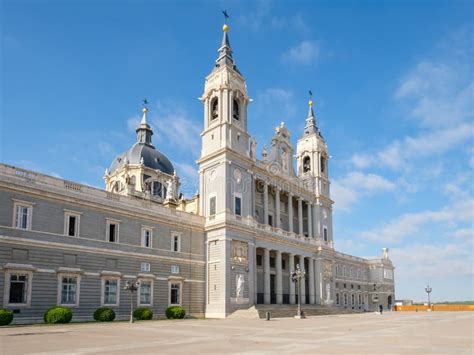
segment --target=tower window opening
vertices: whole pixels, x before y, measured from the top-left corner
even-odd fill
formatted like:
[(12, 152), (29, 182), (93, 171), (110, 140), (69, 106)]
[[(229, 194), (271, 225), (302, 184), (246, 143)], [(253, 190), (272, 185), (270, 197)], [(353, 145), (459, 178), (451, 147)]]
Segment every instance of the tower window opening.
[(240, 120), (240, 115), (239, 104), (237, 100), (235, 98), (233, 101), (233, 118), (237, 120)]
[(311, 171), (311, 160), (309, 156), (305, 156), (303, 160), (303, 172), (306, 173), (310, 171)]
[(218, 103), (218, 99), (216, 96), (211, 102), (211, 120), (217, 119), (218, 117), (218, 108), (219, 110)]
[(321, 156), (320, 163), (321, 169), (321, 173), (325, 173), (325, 169), (326, 161), (325, 157)]

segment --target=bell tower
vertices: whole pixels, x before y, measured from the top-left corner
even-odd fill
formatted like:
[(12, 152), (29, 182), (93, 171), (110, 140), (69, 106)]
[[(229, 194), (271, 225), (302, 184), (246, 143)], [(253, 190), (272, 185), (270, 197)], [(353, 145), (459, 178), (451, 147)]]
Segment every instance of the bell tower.
[(229, 148), (236, 152), (244, 155), (248, 155), (249, 149), (249, 136), (247, 132), (247, 106), (250, 100), (247, 95), (246, 83), (244, 78), (238, 69), (233, 58), (228, 34), (229, 26), (225, 23), (223, 26), (223, 36), (220, 48), (218, 50), (218, 56), (212, 71), (206, 78), (204, 92), (200, 99), (204, 105), (204, 129), (202, 133), (202, 144), (201, 159), (223, 148)]
[(330, 186), (328, 166), (329, 158), (328, 148), (326, 142), (317, 126), (313, 108), (312, 94), (310, 90), (310, 98), (308, 104), (308, 113), (303, 133), (297, 142), (297, 150), (296, 154), (297, 164), (297, 176), (304, 182), (305, 186), (313, 192), (317, 200), (316, 211), (318, 223), (316, 227), (318, 232), (318, 237), (328, 243), (332, 243), (332, 206), (333, 202), (330, 197)]

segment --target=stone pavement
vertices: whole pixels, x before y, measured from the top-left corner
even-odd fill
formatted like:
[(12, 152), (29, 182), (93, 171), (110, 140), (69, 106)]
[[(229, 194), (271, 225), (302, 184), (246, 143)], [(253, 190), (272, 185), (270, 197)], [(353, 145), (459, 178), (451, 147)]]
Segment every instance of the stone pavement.
[(372, 313), (362, 314), (310, 317), (303, 320), (288, 318), (275, 319), (270, 321), (233, 319), (217, 320), (148, 321), (131, 324), (123, 322), (74, 324), (51, 326), (29, 326), (0, 328), (0, 354), (63, 354), (128, 353), (191, 354), (201, 353), (226, 354), (262, 354), (285, 353), (312, 354), (474, 354), (474, 312), (422, 312), (414, 313), (387, 312), (382, 315)]

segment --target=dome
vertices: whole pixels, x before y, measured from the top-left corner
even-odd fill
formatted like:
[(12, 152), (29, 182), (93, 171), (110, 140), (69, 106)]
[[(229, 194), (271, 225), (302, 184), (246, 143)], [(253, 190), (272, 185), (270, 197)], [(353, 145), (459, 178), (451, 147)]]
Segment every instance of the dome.
[(127, 160), (129, 164), (140, 164), (143, 157), (143, 162), (144, 166), (155, 170), (159, 170), (164, 173), (171, 175), (174, 173), (174, 167), (167, 157), (150, 145), (137, 142), (128, 150), (116, 157), (110, 166), (109, 171), (112, 172), (122, 167)]

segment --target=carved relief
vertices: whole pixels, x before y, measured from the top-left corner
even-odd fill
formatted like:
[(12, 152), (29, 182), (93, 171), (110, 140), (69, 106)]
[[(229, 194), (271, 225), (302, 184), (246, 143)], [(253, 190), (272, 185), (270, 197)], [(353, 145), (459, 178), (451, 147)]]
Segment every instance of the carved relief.
[(325, 261), (324, 264), (324, 278), (328, 279), (332, 277), (332, 263), (329, 261)]
[(236, 298), (243, 298), (244, 296), (244, 289), (245, 279), (243, 274), (238, 274), (235, 276), (236, 284)]
[(248, 263), (248, 244), (244, 242), (238, 241), (232, 241), (232, 259), (234, 263), (244, 263), (244, 264)]

